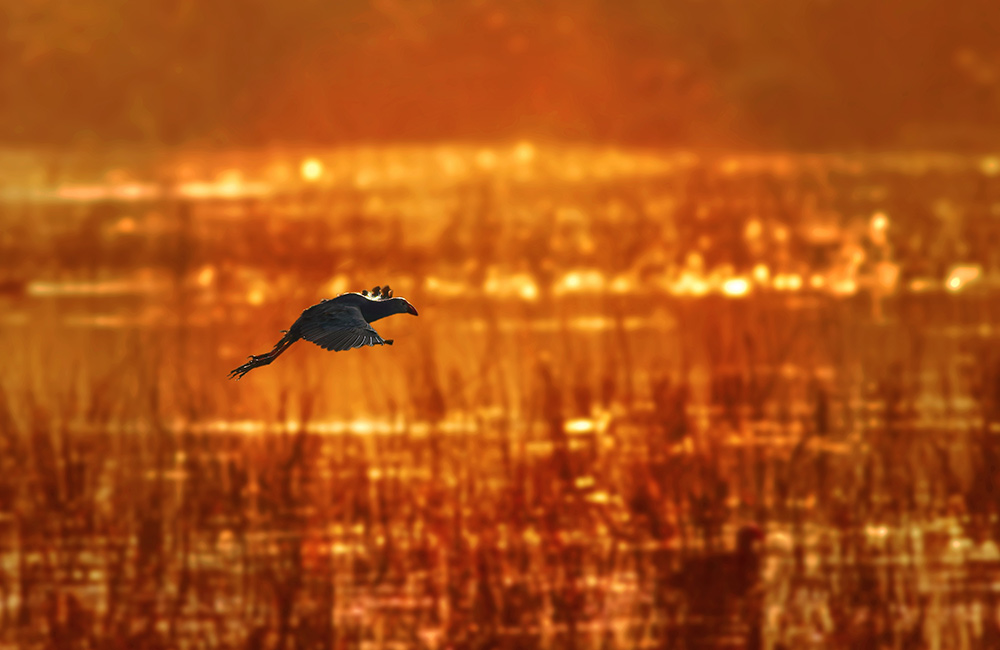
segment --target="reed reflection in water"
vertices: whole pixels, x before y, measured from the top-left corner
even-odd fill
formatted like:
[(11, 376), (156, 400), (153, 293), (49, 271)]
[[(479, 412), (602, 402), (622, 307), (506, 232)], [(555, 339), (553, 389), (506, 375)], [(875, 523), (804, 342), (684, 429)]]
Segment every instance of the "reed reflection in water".
[[(515, 146), (398, 148), (235, 156), (188, 154), (69, 169), (51, 186), (15, 177), (0, 189), (0, 359), (0, 640), (13, 647), (500, 647), (715, 648), (996, 647), (1000, 640), (997, 492), (1000, 368), (996, 342), (1000, 187), (989, 160), (955, 157), (717, 157), (520, 145)], [(396, 346), (334, 355), (302, 342), (237, 384), (224, 378), (247, 354), (268, 347), (305, 306), (332, 294), (390, 282), (422, 316), (379, 328)]]

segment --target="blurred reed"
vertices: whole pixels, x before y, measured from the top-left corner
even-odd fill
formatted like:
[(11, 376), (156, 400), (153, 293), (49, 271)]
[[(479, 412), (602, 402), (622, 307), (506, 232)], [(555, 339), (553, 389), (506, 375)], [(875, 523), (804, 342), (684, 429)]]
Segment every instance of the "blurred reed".
[[(823, 200), (838, 209), (836, 245), (850, 251), (853, 210), (883, 209), (905, 221), (910, 200), (932, 204), (946, 183), (875, 166), (851, 173), (803, 160), (759, 169), (750, 160), (740, 175), (706, 163), (648, 179), (614, 178), (597, 189), (548, 177), (520, 186), (500, 173), (443, 190), (302, 188), (265, 198), (161, 197), (153, 201), (47, 204), (49, 227), (27, 225), (7, 203), (4, 220), (25, 227), (38, 250), (59, 250), (56, 263), (24, 256), (3, 271), (25, 288), (5, 301), (12, 316), (0, 345), (0, 641), (20, 647), (379, 647), (862, 647), (867, 645), (992, 647), (999, 637), (996, 473), (1000, 401), (993, 284), (965, 291), (893, 289), (873, 308), (875, 292), (779, 287), (777, 278), (833, 277), (838, 269), (805, 240)], [(267, 349), (301, 309), (323, 295), (388, 281), (421, 310), (421, 318), (391, 327), (397, 346), (333, 355), (303, 344), (238, 384), (223, 379), (243, 355)], [(745, 594), (713, 594), (725, 607), (710, 611), (676, 576), (698, 559), (732, 551), (738, 527), (753, 521), (765, 528), (759, 583)], [(898, 262), (907, 281), (947, 282), (951, 257), (929, 236)], [(718, 267), (734, 278), (751, 277), (760, 263), (771, 270), (746, 296), (699, 289)], [(995, 192), (962, 167), (951, 173), (968, 186), (953, 204), (978, 207)], [(434, 200), (451, 204), (451, 216), (422, 224), (411, 212)], [(976, 251), (967, 232), (954, 244), (989, 275), (989, 250)], [(122, 276), (140, 293), (102, 295), (91, 288)], [(891, 231), (897, 251), (907, 244), (908, 223)], [(771, 240), (757, 252), (754, 220)], [(943, 267), (937, 275), (919, 269), (924, 258)], [(865, 199), (873, 185), (891, 199)], [(64, 293), (83, 280), (91, 293)]]

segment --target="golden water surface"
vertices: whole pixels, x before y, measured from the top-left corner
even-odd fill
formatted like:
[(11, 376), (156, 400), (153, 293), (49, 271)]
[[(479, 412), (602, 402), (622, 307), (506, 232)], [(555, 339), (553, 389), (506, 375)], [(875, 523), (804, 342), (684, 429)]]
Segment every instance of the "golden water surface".
[[(111, 152), (99, 155), (0, 153), (0, 648), (1000, 648), (1000, 299), (1000, 158), (971, 156), (721, 155), (548, 145), (525, 141), (490, 145), (384, 146), (317, 151)], [(386, 284), (420, 310), (375, 324), (395, 345), (332, 354), (304, 341), (237, 383), (225, 377), (249, 355), (267, 352), (305, 307), (339, 293)], [(738, 529), (753, 524), (762, 534), (745, 557), (736, 550)], [(680, 576), (707, 558), (707, 578), (693, 584)], [(747, 580), (730, 572), (733, 557), (750, 567)]]

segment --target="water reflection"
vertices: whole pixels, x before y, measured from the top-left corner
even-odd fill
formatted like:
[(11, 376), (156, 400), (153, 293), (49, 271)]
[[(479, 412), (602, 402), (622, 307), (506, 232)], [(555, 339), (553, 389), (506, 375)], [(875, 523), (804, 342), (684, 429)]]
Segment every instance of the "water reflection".
[[(998, 186), (976, 157), (690, 156), (517, 144), (508, 146), (399, 148), (237, 155), (180, 154), (132, 172), (123, 164), (82, 177), (1, 187), (2, 256), (0, 417), (0, 640), (17, 646), (230, 647), (996, 647), (1000, 641), (1000, 528), (995, 497), (1000, 423), (1000, 366), (995, 351)], [(334, 355), (305, 344), (238, 386), (223, 380), (243, 350), (260, 348), (316, 298), (391, 280), (423, 313), (391, 349)]]

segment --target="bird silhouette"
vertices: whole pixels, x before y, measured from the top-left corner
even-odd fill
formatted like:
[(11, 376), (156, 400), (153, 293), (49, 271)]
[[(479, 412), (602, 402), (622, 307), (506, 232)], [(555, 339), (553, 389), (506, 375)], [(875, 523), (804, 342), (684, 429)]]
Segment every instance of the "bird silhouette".
[(305, 339), (327, 350), (341, 351), (364, 346), (393, 345), (393, 340), (384, 339), (371, 327), (371, 323), (394, 314), (403, 313), (418, 315), (417, 310), (403, 297), (392, 297), (392, 290), (386, 285), (369, 291), (344, 293), (332, 299), (326, 299), (317, 304), (305, 309), (270, 352), (260, 355), (251, 355), (248, 362), (230, 372), (229, 378), (238, 380), (252, 369), (270, 364), (293, 343), (300, 339)]

